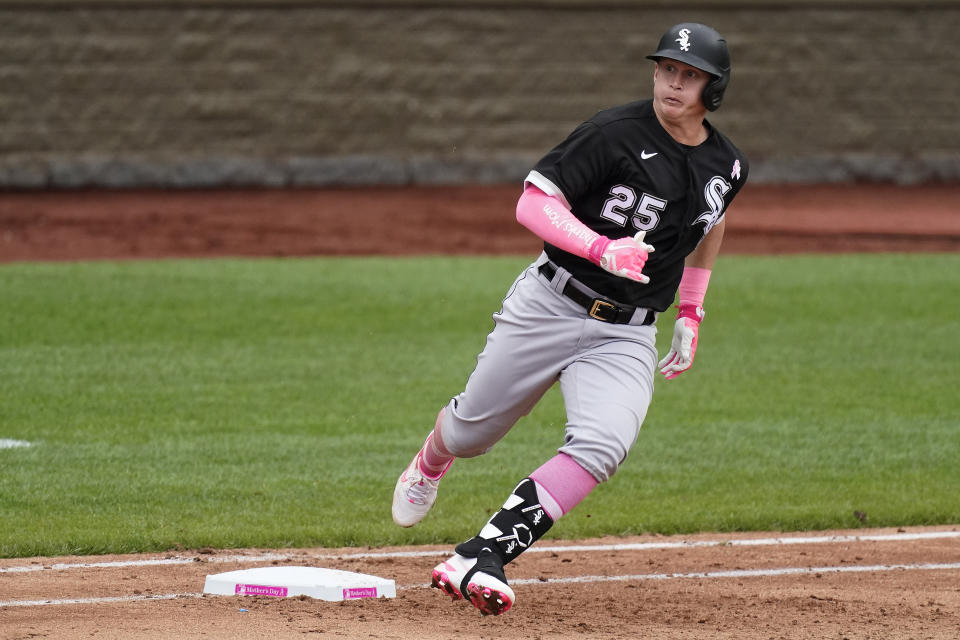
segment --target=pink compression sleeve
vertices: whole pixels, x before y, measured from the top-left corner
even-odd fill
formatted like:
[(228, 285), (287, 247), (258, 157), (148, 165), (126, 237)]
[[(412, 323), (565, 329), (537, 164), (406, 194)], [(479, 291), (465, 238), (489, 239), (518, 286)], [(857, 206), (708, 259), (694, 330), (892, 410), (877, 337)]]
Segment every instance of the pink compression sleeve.
[(711, 270), (702, 268), (692, 267), (686, 267), (683, 272), (682, 278), (679, 286), (678, 305), (693, 305), (702, 308), (709, 281), (711, 274)]
[(591, 230), (573, 215), (559, 199), (548, 195), (533, 185), (528, 185), (519, 199), (517, 206), (517, 221), (546, 242), (572, 254), (597, 262), (610, 239)]
[(597, 486), (598, 482), (594, 477), (575, 461), (565, 454), (560, 453), (549, 460), (529, 475), (534, 480), (542, 505), (551, 519), (555, 521), (571, 510)]

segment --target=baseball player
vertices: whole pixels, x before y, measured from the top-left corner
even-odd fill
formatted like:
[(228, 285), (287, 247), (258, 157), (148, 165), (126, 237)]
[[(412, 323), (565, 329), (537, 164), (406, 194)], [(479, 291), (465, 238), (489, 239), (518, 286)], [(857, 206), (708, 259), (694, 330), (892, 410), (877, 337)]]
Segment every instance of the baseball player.
[[(438, 483), (456, 458), (483, 455), (525, 416), (554, 383), (560, 383), (567, 415), (564, 441), (557, 454), (520, 481), (501, 507), (473, 537), (457, 546), (453, 555), (433, 569), (432, 584), (456, 600), (466, 598), (485, 615), (505, 613), (516, 600), (503, 569), (575, 506), (599, 483), (608, 480), (624, 461), (638, 434), (652, 397), (656, 368), (669, 380), (686, 371), (693, 364), (705, 294), (724, 231), (724, 212), (748, 178), (746, 157), (704, 117), (720, 106), (730, 77), (730, 59), (726, 42), (715, 30), (703, 24), (681, 23), (667, 30), (653, 55), (653, 98), (601, 111), (578, 127), (530, 170), (517, 206), (517, 220), (545, 241), (543, 253), (512, 283), (465, 389), (439, 412), (432, 432), (396, 484), (392, 512), (398, 526), (412, 527), (426, 515), (437, 497)], [(658, 363), (655, 342), (657, 318), (680, 295), (670, 351)]]

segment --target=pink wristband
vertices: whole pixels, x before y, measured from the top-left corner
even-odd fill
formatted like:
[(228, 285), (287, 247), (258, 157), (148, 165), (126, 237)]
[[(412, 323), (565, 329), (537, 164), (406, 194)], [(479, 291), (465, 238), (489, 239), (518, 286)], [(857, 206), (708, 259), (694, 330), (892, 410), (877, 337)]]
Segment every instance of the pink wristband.
[(680, 304), (678, 307), (677, 319), (686, 318), (694, 320), (699, 323), (703, 320), (705, 313), (702, 306), (690, 304)]
[(605, 236), (598, 236), (592, 243), (589, 248), (587, 258), (594, 264), (599, 265), (604, 252), (612, 240)]

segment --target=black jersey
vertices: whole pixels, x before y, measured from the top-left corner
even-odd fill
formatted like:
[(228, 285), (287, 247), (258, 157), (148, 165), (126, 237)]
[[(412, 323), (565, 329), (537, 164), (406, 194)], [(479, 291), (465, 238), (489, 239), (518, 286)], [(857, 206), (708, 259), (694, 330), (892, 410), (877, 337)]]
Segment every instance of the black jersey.
[(645, 241), (655, 247), (642, 271), (651, 279), (646, 285), (608, 273), (596, 265), (545, 242), (545, 249), (550, 258), (596, 291), (616, 301), (664, 311), (672, 304), (683, 272), (685, 259), (719, 220), (748, 177), (748, 163), (744, 155), (726, 137), (705, 121), (709, 136), (702, 144), (692, 147), (678, 143), (659, 124), (650, 99), (602, 111), (576, 129), (536, 164), (526, 181), (566, 201), (573, 214), (589, 228), (612, 239), (635, 235), (638, 230), (646, 231)]

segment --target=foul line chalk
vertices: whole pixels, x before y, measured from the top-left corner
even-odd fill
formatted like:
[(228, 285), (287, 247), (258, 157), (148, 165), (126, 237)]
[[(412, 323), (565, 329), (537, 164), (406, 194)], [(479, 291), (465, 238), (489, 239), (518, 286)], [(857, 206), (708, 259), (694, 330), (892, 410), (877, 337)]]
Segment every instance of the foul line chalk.
[[(136, 567), (191, 564), (198, 562), (198, 557), (175, 557), (171, 558), (84, 563), (59, 563), (47, 565), (35, 565), (0, 568), (0, 573), (19, 573), (49, 570), (64, 570), (88, 568), (111, 568)], [(292, 560), (293, 556), (278, 554), (212, 556), (203, 559), (202, 562), (217, 563), (242, 563), (284, 561)]]
[[(707, 572), (660, 574), (646, 574), (615, 576), (583, 576), (547, 579), (546, 583), (570, 583), (623, 582), (680, 579), (716, 579), (731, 578), (772, 577), (788, 575), (812, 575), (832, 573), (849, 573), (882, 572), (901, 570), (945, 570), (960, 569), (960, 563), (951, 563), (941, 564), (928, 563), (920, 564), (808, 567)], [(539, 579), (510, 580), (512, 585), (530, 585), (545, 582)]]
[(566, 551), (616, 551), (729, 546), (767, 546), (834, 543), (872, 541), (876, 542), (897, 541), (910, 541), (951, 538), (960, 538), (960, 531), (940, 531), (915, 533), (866, 535), (860, 536), (829, 536), (741, 539), (641, 543), (625, 544), (573, 546), (561, 547), (540, 547), (527, 551), (553, 552)]
[(0, 438), (0, 449), (19, 448), (31, 447), (33, 443), (26, 441), (21, 440)]
[[(864, 541), (889, 542), (960, 538), (960, 531), (936, 531), (930, 532), (884, 534), (856, 536), (821, 536), (690, 541), (634, 543), (595, 545), (541, 546), (530, 548), (524, 553), (598, 552), (733, 546), (767, 546), (838, 543)], [(60, 563), (48, 565), (34, 565), (0, 568), (0, 573), (33, 572), (47, 570), (66, 570), (82, 568), (110, 568), (190, 564), (197, 561), (197, 556), (90, 563)], [(307, 554), (308, 559), (374, 559), (430, 557), (445, 556), (449, 554), (449, 549), (422, 551), (370, 552), (337, 554)], [(303, 554), (294, 555), (278, 554), (211, 556), (203, 558), (204, 563), (251, 563), (295, 560), (304, 558)]]
[[(511, 585), (526, 585), (616, 582), (635, 582), (657, 580), (698, 579), (702, 580), (717, 579), (771, 577), (789, 575), (807, 575), (876, 572), (923, 570), (960, 570), (960, 563), (936, 564), (918, 564), (808, 567), (793, 567), (774, 569), (740, 570), (725, 571), (663, 574), (643, 574), (616, 576), (579, 576), (562, 578), (510, 580)], [(98, 604), (152, 600), (169, 600), (183, 598), (200, 598), (205, 596), (199, 592), (179, 594), (145, 595), (54, 600), (12, 601), (0, 601), (0, 608), (84, 604)], [(398, 586), (397, 591), (414, 589), (429, 588), (429, 584)]]
[(110, 597), (82, 598), (55, 600), (42, 600), (10, 601), (6, 602), (0, 601), (0, 608), (7, 607), (23, 607), (57, 605), (88, 604), (101, 604), (110, 603), (131, 602), (149, 600), (169, 600), (181, 598), (196, 598), (203, 597), (203, 593), (190, 593), (183, 594), (138, 595)]

